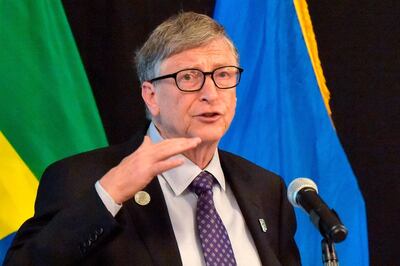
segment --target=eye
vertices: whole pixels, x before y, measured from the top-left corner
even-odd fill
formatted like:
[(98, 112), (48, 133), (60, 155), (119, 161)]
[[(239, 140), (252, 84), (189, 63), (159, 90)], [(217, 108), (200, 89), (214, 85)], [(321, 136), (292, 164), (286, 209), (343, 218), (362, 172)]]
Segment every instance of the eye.
[(193, 82), (198, 81), (201, 77), (201, 72), (194, 70), (187, 70), (180, 72), (177, 76), (178, 82), (185, 82), (185, 83), (189, 82)]
[(193, 79), (194, 77), (193, 73), (185, 73), (181, 78), (182, 80), (189, 81)]
[(230, 76), (232, 74), (226, 71), (222, 71), (218, 73), (218, 77), (222, 78), (226, 78)]
[(215, 77), (219, 79), (229, 79), (233, 77), (235, 73), (235, 71), (231, 69), (227, 68), (221, 68), (223, 69), (219, 69), (215, 74)]

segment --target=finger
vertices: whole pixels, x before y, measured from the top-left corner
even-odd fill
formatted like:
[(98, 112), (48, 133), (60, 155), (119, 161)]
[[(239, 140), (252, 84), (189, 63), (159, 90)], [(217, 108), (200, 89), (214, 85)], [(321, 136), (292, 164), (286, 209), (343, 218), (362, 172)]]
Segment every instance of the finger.
[(162, 161), (159, 162), (153, 165), (153, 171), (154, 171), (153, 175), (157, 175), (169, 170), (177, 167), (183, 164), (184, 160), (182, 159), (176, 158), (178, 159), (170, 159)]
[(122, 162), (126, 160), (128, 160), (132, 157), (136, 157), (134, 156), (138, 153), (143, 153), (143, 151), (145, 151), (153, 146), (153, 145), (152, 141), (150, 137), (146, 135), (143, 140), (143, 141), (139, 147), (130, 154), (123, 159)]
[(144, 144), (145, 145), (152, 144), (152, 142), (149, 136), (145, 135), (147, 136), (144, 136), (144, 141), (143, 139), (142, 146)]

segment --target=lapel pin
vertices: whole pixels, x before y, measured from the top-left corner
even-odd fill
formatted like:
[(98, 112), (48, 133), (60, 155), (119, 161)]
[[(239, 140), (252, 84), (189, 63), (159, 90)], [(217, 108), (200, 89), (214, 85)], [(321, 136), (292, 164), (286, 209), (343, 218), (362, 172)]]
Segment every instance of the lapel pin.
[(261, 228), (264, 233), (267, 231), (267, 226), (264, 219), (260, 218), (259, 221)]
[(150, 194), (145, 191), (140, 191), (135, 194), (134, 199), (136, 203), (142, 206), (148, 205), (151, 199)]

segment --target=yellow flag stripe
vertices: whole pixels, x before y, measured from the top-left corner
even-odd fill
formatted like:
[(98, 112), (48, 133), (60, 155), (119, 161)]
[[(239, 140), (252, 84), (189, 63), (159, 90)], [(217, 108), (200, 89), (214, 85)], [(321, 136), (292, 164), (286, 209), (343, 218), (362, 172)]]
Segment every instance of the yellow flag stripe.
[(324, 102), (326, 108), (330, 116), (331, 115), (331, 111), (329, 103), (330, 97), (330, 93), (326, 83), (318, 53), (318, 49), (317, 44), (314, 33), (311, 19), (309, 14), (308, 7), (306, 0), (294, 0), (294, 3), (298, 19), (301, 26), (302, 31), (306, 44), (307, 48), (311, 61), (317, 80)]
[(1, 239), (18, 229), (25, 220), (33, 216), (34, 210), (34, 203), (38, 186), (38, 181), (26, 164), (22, 160), (3, 134), (0, 130), (0, 239)]

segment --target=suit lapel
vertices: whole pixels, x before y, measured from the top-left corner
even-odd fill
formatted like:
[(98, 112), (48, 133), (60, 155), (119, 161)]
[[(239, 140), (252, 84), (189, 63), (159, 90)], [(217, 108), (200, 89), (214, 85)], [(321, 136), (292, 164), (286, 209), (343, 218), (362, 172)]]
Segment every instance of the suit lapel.
[(268, 203), (263, 201), (261, 194), (256, 192), (260, 190), (258, 181), (253, 178), (251, 174), (238, 167), (237, 162), (231, 159), (233, 157), (228, 158), (225, 153), (220, 151), (220, 158), (225, 177), (231, 188), (234, 194), (246, 222), (246, 224), (252, 236), (260, 258), (263, 265), (280, 265), (275, 253), (272, 248), (268, 240), (271, 233), (268, 229), (264, 232), (259, 220), (260, 219), (264, 219), (268, 228), (268, 215), (265, 211)]
[[(128, 202), (124, 204), (123, 208), (131, 218), (134, 227), (148, 249), (155, 265), (182, 265), (178, 247), (170, 220), (167, 208), (160, 185), (156, 176), (144, 190), (150, 195), (151, 199), (149, 204), (143, 206), (136, 203), (134, 199), (129, 200)], [(121, 159), (135, 151), (141, 144), (147, 129), (147, 127), (131, 138), (128, 142), (121, 145), (118, 158)]]
[[(156, 265), (182, 265), (179, 251), (161, 188), (157, 178), (155, 178), (144, 190), (150, 194), (151, 200), (149, 204), (144, 206), (139, 205), (132, 199), (124, 206), (131, 216), (138, 233), (143, 240), (149, 251)], [(269, 202), (264, 200), (261, 193), (254, 193), (260, 190), (258, 181), (253, 178), (251, 174), (241, 168), (235, 158), (220, 150), (220, 156), (221, 164), (225, 177), (231, 188), (235, 196), (258, 251), (261, 261), (263, 265), (280, 265), (275, 253), (272, 248), (268, 240), (271, 231), (263, 232), (259, 219), (265, 219), (268, 227), (268, 218), (270, 218), (267, 213)], [(140, 137), (138, 143), (135, 137), (129, 150), (135, 150), (140, 143), (143, 137)]]
[(156, 176), (153, 180), (144, 190), (150, 194), (151, 199), (149, 204), (143, 206), (136, 203), (134, 199), (131, 199), (126, 206), (128, 211), (131, 215), (138, 233), (143, 240), (149, 251), (155, 265), (182, 265), (178, 247), (168, 213), (167, 208), (160, 185)]

